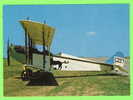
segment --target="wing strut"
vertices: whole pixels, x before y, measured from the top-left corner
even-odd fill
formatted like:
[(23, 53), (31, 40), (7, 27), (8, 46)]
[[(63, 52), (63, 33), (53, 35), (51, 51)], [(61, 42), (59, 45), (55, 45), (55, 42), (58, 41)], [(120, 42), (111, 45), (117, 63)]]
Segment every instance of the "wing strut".
[[(44, 30), (45, 30), (43, 24), (42, 27), (42, 34), (43, 46), (43, 68), (45, 68), (45, 40), (44, 33), (45, 35)], [(44, 25), (46, 23), (44, 20)]]
[(9, 44), (9, 40), (8, 38), (7, 49), (7, 58), (8, 66), (10, 66), (10, 49)]

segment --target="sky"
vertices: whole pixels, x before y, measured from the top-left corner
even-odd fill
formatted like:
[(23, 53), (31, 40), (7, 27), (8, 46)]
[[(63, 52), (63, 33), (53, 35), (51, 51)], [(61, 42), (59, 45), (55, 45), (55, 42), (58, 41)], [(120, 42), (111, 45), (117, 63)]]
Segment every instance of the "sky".
[(25, 20), (28, 16), (30, 20), (37, 21), (43, 23), (45, 19), (47, 24), (55, 28), (56, 29), (55, 33), (51, 47), (51, 51), (55, 54), (60, 52), (65, 53), (76, 56), (89, 57), (97, 57), (106, 56), (110, 57), (115, 54), (115, 52), (119, 51), (123, 52), (125, 56), (129, 56), (129, 5), (127, 4), (115, 4), (101, 5), (103, 4), (97, 5), (86, 5), (82, 5), (78, 4), (80, 5), (5, 5), (3, 8), (3, 12), (4, 44), (4, 57), (6, 57), (7, 44), (7, 40), (9, 39), (11, 43), (18, 45), (24, 45), (24, 31), (22, 27), (19, 22), (21, 20)]

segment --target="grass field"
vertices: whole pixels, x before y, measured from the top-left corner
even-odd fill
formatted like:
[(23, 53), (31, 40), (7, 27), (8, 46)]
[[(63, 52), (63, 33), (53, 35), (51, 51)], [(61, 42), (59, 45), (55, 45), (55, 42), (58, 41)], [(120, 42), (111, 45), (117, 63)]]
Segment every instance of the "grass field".
[(103, 72), (79, 72), (61, 71), (53, 71), (53, 75), (55, 76), (55, 79), (58, 84), (57, 86), (39, 85), (34, 86), (30, 85), (26, 85), (29, 83), (27, 81), (23, 81), (20, 79), (15, 77), (19, 77), (22, 70), (22, 64), (19, 63), (13, 60), (12, 59), (12, 64), (11, 66), (7, 66), (5, 58), (4, 60), (4, 96), (92, 96), (107, 95), (111, 96), (116, 95), (130, 95), (130, 84), (129, 77), (125, 76), (112, 75), (108, 75)]

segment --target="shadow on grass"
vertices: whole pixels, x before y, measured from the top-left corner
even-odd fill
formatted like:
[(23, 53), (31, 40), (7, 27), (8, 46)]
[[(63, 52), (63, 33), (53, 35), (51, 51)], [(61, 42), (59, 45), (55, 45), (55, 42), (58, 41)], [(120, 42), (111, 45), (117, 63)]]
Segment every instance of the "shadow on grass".
[(39, 72), (34, 72), (32, 77), (30, 79), (27, 85), (28, 86), (58, 86), (58, 84), (54, 77), (52, 73), (48, 72), (41, 72), (37, 73)]
[(83, 75), (73, 76), (75, 75), (71, 76), (55, 76), (55, 78), (76, 78), (83, 77), (96, 76), (120, 76), (122, 75), (114, 74), (96, 74), (94, 75)]
[[(80, 75), (66, 76), (54, 76), (52, 73), (48, 72), (34, 72), (32, 77), (30, 79), (26, 85), (29, 86), (58, 86), (58, 81), (57, 83), (56, 78), (78, 78), (83, 77), (98, 76), (120, 76), (122, 75), (114, 74), (105, 74), (107, 73), (103, 74), (96, 74), (92, 75), (94, 74), (90, 75)], [(19, 77), (15, 77), (19, 79), (21, 78)]]

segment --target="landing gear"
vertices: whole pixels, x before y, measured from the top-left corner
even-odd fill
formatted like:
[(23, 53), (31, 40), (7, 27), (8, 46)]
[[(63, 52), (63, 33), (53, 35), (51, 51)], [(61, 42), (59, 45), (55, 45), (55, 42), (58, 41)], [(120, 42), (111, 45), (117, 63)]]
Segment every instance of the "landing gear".
[(26, 81), (30, 79), (32, 75), (32, 70), (30, 69), (26, 69), (22, 71), (21, 75), (21, 79), (24, 81)]

